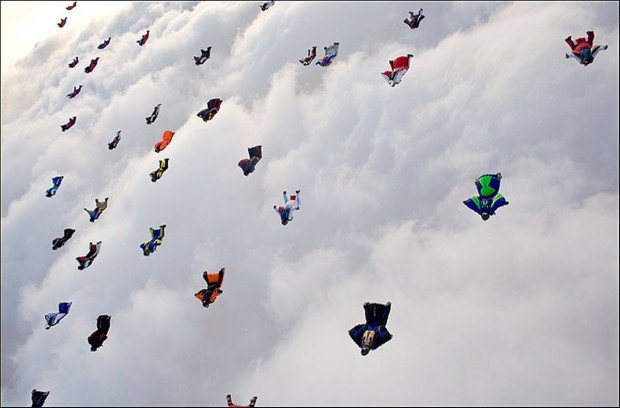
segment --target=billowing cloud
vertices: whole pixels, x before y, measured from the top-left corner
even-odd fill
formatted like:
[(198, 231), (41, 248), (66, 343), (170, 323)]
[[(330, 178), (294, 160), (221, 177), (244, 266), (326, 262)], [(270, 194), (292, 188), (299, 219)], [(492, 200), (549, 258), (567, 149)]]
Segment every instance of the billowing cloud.
[[(119, 15), (98, 19), (73, 37), (52, 36), (2, 76), (2, 405), (24, 405), (32, 388), (51, 390), (47, 405), (222, 405), (228, 392), (240, 404), (257, 394), (259, 405), (618, 405), (618, 5), (609, 3), (423, 4), (427, 19), (413, 32), (402, 23), (408, 9), (404, 3), (279, 2), (265, 13), (254, 3), (130, 3)], [(392, 302), (391, 342), (363, 358), (346, 331), (363, 320), (364, 301)], [(485, 223), (461, 203), (475, 192), (474, 178), (497, 170), (503, 172), (502, 191), (510, 203)], [(566, 35), (583, 35), (590, 28), (608, 48), (587, 69), (564, 58)], [(203, 287), (202, 272), (228, 268), (221, 297), (205, 311), (192, 295)], [(390, 89), (380, 76), (391, 58), (413, 52), (412, 66), (400, 85)], [(296, 62), (313, 44), (319, 50), (340, 41), (340, 54), (328, 69)], [(285, 228), (271, 208), (282, 201), (282, 191), (301, 189), (302, 206)], [(112, 315), (109, 340), (94, 354), (85, 339), (94, 329), (98, 314)], [(245, 178), (236, 164), (255, 144), (262, 144), (264, 157), (253, 174)], [(152, 227), (167, 224), (163, 245), (147, 259), (139, 249)], [(47, 332), (42, 318), (61, 301), (73, 301), (71, 314)], [(78, 272), (75, 257), (86, 254), (89, 242), (103, 241), (101, 253), (90, 268)], [(195, 115), (215, 96), (225, 100), (216, 118), (206, 124)], [(109, 209), (92, 225), (82, 209), (109, 196)], [(62, 249), (51, 252), (51, 240), (69, 226), (78, 231)], [(177, 132), (166, 150), (154, 154), (152, 146), (166, 128)], [(148, 176), (162, 158), (170, 158), (169, 169), (156, 184)], [(66, 177), (52, 200), (42, 194), (56, 174)], [(191, 57), (211, 44), (211, 60), (198, 68)], [(143, 120), (159, 102), (162, 110), (153, 126)], [(120, 128), (124, 135), (117, 149), (109, 151), (106, 146)], [(95, 56), (102, 57), (94, 72), (86, 76), (82, 68)], [(58, 127), (76, 114), (77, 126), (63, 134)], [(134, 42), (149, 28), (150, 41), (142, 48)], [(73, 101), (64, 97), (77, 84), (85, 85)], [(77, 54), (82, 62), (72, 71), (65, 65)], [(110, 35), (113, 41), (101, 52), (95, 46)]]

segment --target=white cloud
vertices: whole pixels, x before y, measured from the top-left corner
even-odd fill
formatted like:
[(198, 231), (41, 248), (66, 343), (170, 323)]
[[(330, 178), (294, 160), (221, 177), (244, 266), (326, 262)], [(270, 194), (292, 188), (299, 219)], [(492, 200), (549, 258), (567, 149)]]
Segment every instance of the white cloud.
[[(427, 19), (413, 32), (402, 23), (408, 9), (404, 3), (279, 3), (263, 14), (255, 3), (131, 3), (122, 14), (93, 21), (68, 42), (55, 36), (39, 44), (27, 60), (3, 73), (2, 174), (2, 405), (23, 405), (34, 387), (51, 390), (47, 405), (222, 405), (228, 392), (238, 404), (257, 394), (259, 405), (587, 405), (618, 405), (618, 6), (604, 3), (424, 4)], [(363, 301), (393, 302), (388, 326), (395, 339), (363, 358), (346, 331), (363, 320)], [(475, 192), (474, 179), (485, 172), (504, 173), (502, 191), (511, 204), (485, 223), (461, 203)], [(566, 34), (583, 35), (590, 27), (609, 48), (587, 69), (564, 59)], [(201, 272), (218, 270), (227, 267), (222, 296), (206, 311), (192, 295), (204, 285)], [(283, 228), (272, 210), (283, 190), (302, 189), (302, 206), (292, 223)], [(314, 44), (319, 49), (339, 40), (340, 54), (331, 68), (303, 67), (297, 61)], [(397, 88), (389, 88), (380, 76), (389, 59), (413, 51), (413, 66)], [(110, 337), (98, 352), (90, 353), (86, 338), (103, 312), (112, 316)], [(264, 157), (253, 174), (245, 178), (236, 164), (255, 144), (263, 144)], [(167, 224), (165, 243), (147, 259), (138, 247), (159, 224)], [(61, 301), (73, 301), (71, 314), (47, 332), (42, 318)], [(90, 268), (78, 272), (75, 257), (86, 254), (89, 241), (103, 241), (101, 253)], [(217, 117), (206, 124), (194, 115), (214, 96), (225, 100)], [(82, 208), (110, 196), (109, 209), (92, 225)], [(78, 230), (64, 248), (51, 252), (51, 240), (69, 226)], [(151, 147), (166, 128), (177, 132), (169, 147), (156, 155)], [(163, 157), (170, 157), (170, 168), (156, 184), (148, 175)], [(56, 174), (66, 176), (57, 195), (49, 200), (42, 194)], [(212, 58), (199, 68), (191, 56), (212, 44)], [(158, 120), (148, 127), (143, 120), (157, 103), (163, 103)], [(96, 70), (87, 77), (82, 69), (93, 55), (102, 55)], [(62, 134), (58, 127), (74, 114), (78, 116), (76, 127)], [(116, 150), (108, 151), (107, 144), (121, 128), (124, 136)], [(85, 87), (74, 101), (64, 97), (77, 82)], [(142, 49), (134, 43), (148, 27), (150, 40)], [(111, 46), (99, 52), (95, 45), (112, 34)], [(82, 63), (73, 71), (65, 66), (78, 53)]]

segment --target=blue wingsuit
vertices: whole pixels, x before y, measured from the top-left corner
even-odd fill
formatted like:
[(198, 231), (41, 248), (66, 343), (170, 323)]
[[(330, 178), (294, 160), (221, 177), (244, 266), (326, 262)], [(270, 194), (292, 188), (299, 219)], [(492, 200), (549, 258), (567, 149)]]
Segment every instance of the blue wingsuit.
[(363, 336), (366, 331), (370, 331), (374, 332), (374, 339), (369, 349), (373, 351), (388, 341), (392, 339), (393, 335), (387, 330), (386, 326), (391, 307), (391, 303), (383, 304), (366, 302), (364, 305), (366, 323), (357, 325), (349, 330), (349, 334), (353, 340), (359, 347), (363, 349)]

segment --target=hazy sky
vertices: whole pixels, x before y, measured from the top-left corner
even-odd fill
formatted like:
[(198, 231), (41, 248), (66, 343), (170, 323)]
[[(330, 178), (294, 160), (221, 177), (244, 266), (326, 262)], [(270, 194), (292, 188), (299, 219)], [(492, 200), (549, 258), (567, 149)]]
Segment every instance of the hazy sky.
[[(29, 405), (31, 389), (51, 390), (45, 406), (223, 406), (228, 392), (239, 405), (258, 395), (257, 406), (568, 405), (618, 405), (619, 399), (619, 141), (619, 3), (541, 3), (279, 2), (263, 13), (258, 2), (118, 3), (111, 8), (84, 1), (68, 12), (64, 1), (30, 8), (2, 2), (2, 322), (2, 406)], [(388, 328), (395, 338), (363, 358), (346, 331), (364, 320), (363, 302), (392, 302)], [(510, 203), (485, 223), (461, 203), (475, 192), (474, 181), (480, 174), (502, 172), (502, 192)], [(567, 36), (584, 36), (589, 29), (596, 32), (595, 43), (609, 45), (588, 68), (565, 58)], [(203, 287), (202, 271), (215, 272), (226, 266), (223, 294), (206, 310), (192, 295)], [(280, 203), (282, 191), (302, 190), (302, 206), (291, 223), (283, 227), (271, 206)], [(413, 53), (412, 67), (397, 87), (390, 88), (380, 75), (395, 57)], [(321, 58), (323, 47), (340, 42), (339, 55), (329, 68), (298, 63), (313, 45)], [(101, 313), (112, 315), (109, 339), (93, 354), (86, 340)], [(236, 163), (256, 144), (262, 144), (264, 157), (253, 174), (245, 178)], [(160, 224), (167, 224), (163, 246), (146, 258), (139, 247)], [(47, 331), (43, 315), (55, 311), (60, 301), (74, 302), (67, 318)], [(80, 272), (75, 257), (86, 254), (89, 242), (103, 241), (94, 265)], [(214, 97), (224, 101), (216, 118), (206, 124), (195, 115)], [(94, 224), (82, 210), (109, 196), (109, 207)], [(422, 7), (426, 18), (416, 31), (402, 24), (407, 12)], [(51, 251), (51, 241), (69, 227), (77, 231), (62, 249)], [(167, 129), (177, 132), (165, 151), (154, 153), (153, 145)], [(148, 174), (169, 157), (169, 170), (154, 184)], [(43, 194), (57, 174), (65, 177), (55, 198)], [(191, 58), (212, 45), (211, 59), (197, 67)], [(150, 126), (143, 119), (161, 102), (159, 118)], [(63, 134), (59, 126), (77, 115), (77, 125)], [(99, 55), (99, 66), (88, 76), (83, 67)], [(106, 147), (120, 129), (123, 137), (115, 151)], [(75, 100), (64, 97), (78, 84), (85, 86)], [(135, 43), (148, 28), (151, 36), (143, 48)], [(111, 45), (100, 51), (96, 46), (111, 35)], [(73, 70), (66, 66), (77, 55), (81, 62)], [(62, 30), (55, 25), (65, 15), (69, 20)]]

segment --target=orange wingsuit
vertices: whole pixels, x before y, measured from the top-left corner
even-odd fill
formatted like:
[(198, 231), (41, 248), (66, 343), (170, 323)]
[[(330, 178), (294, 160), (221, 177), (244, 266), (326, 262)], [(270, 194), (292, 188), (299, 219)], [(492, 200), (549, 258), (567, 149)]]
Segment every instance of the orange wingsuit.
[(162, 140), (157, 142), (154, 146), (155, 150), (156, 153), (161, 151), (165, 149), (171, 141), (175, 133), (169, 130), (165, 130), (163, 134)]
[(203, 274), (203, 277), (207, 283), (207, 289), (203, 289), (195, 294), (194, 296), (204, 304), (210, 304), (214, 302), (218, 296), (222, 293), (221, 286), (223, 282), (225, 272), (225, 268), (221, 268), (218, 273), (208, 273), (206, 270)]

